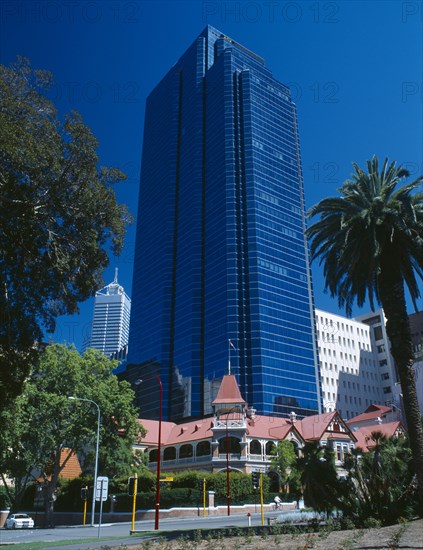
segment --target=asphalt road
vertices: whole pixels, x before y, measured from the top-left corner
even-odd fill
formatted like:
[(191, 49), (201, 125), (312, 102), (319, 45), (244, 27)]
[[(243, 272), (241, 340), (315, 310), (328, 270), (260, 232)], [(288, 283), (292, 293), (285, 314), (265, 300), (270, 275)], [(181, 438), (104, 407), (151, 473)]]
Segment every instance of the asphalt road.
[[(137, 543), (137, 539), (145, 537), (148, 533), (149, 538), (154, 530), (154, 519), (145, 521), (136, 521), (135, 526), (136, 533), (130, 536), (131, 523), (127, 522), (102, 525), (100, 531), (100, 539), (98, 539), (98, 527), (82, 526), (57, 527), (53, 529), (16, 530), (16, 531), (0, 529), (0, 544), (42, 542), (52, 543), (56, 542), (85, 540), (90, 539), (88, 543), (77, 543), (65, 546), (66, 550), (74, 550), (88, 548), (103, 548), (107, 545), (114, 546)], [(248, 526), (248, 518), (245, 513), (228, 516), (216, 516), (176, 518), (164, 519), (160, 521), (160, 530), (167, 531), (173, 531), (230, 526)], [(251, 515), (251, 525), (261, 525), (261, 513), (256, 513)], [(267, 518), (277, 516), (281, 513), (275, 511), (265, 513), (265, 521), (267, 524)], [(104, 539), (110, 538), (117, 538), (108, 542)], [(56, 549), (61, 550), (63, 546), (58, 545)]]

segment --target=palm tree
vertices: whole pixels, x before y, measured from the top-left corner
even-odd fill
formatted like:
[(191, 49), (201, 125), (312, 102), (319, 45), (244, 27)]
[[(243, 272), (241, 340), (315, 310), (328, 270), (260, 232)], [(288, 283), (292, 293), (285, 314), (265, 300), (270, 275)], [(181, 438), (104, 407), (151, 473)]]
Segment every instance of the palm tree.
[(340, 307), (345, 307), (347, 315), (351, 315), (354, 300), (360, 308), (368, 297), (372, 310), (375, 302), (382, 306), (387, 320), (386, 327), (391, 344), (391, 352), (396, 362), (402, 388), (404, 408), (409, 433), (415, 472), (417, 476), (420, 502), (423, 510), (423, 434), (413, 369), (413, 354), (410, 327), (406, 308), (405, 287), (407, 287), (416, 310), (420, 292), (416, 277), (423, 280), (423, 193), (414, 191), (422, 184), (423, 176), (402, 187), (397, 186), (409, 174), (407, 170), (386, 159), (379, 173), (378, 159), (375, 155), (371, 161), (367, 161), (367, 173), (354, 163), (354, 174), (339, 189), (341, 196), (324, 199), (310, 209), (309, 218), (319, 215), (321, 219), (308, 228), (307, 233), (311, 243), (311, 259), (320, 258), (320, 263), (324, 265), (325, 290), (329, 289), (332, 297), (337, 296)]
[(328, 447), (321, 447), (318, 442), (312, 441), (305, 444), (303, 448), (303, 456), (297, 460), (297, 467), (300, 472), (301, 482), (305, 503), (308, 506), (319, 512), (325, 512), (328, 516), (331, 511), (339, 505), (338, 499), (340, 486), (336, 471), (334, 451)]
[(352, 518), (356, 524), (365, 524), (370, 517), (380, 520), (383, 525), (389, 525), (398, 521), (400, 517), (410, 519), (415, 516), (417, 503), (411, 463), (411, 452), (407, 437), (395, 437), (387, 439), (379, 431), (373, 431), (370, 437), (376, 445), (367, 452), (363, 453), (361, 449), (355, 449), (345, 457), (344, 466), (348, 476), (340, 481), (340, 507), (344, 516)]

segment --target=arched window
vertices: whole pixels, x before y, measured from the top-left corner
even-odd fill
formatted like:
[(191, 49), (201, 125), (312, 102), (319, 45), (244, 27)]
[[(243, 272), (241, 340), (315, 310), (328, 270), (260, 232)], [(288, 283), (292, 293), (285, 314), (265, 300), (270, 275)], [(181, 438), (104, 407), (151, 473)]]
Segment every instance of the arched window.
[(270, 441), (269, 440), (266, 444), (265, 451), (266, 451), (266, 455), (270, 455), (275, 447), (275, 446), (274, 442)]
[(294, 451), (297, 457), (301, 456), (301, 451), (297, 441), (293, 440), (291, 440), (292, 445), (293, 443)]
[(174, 447), (167, 447), (169, 448), (165, 448), (163, 457), (164, 461), (169, 460), (175, 460), (176, 458), (176, 448)]
[(211, 454), (211, 446), (209, 441), (202, 441), (197, 444), (196, 451), (196, 455), (199, 456), (206, 456)]
[(179, 458), (188, 458), (193, 456), (193, 448), (191, 444), (185, 444), (181, 446), (179, 450)]
[(222, 454), (226, 453), (226, 439), (228, 439), (228, 452), (234, 454), (240, 454), (241, 452), (240, 440), (238, 438), (231, 436), (227, 437), (229, 438), (224, 437), (219, 440), (219, 453)]
[(158, 458), (158, 450), (156, 449), (154, 449), (149, 452), (149, 462), (157, 462)]
[(252, 440), (250, 443), (250, 454), (259, 455), (263, 454), (262, 453), (262, 450), (261, 443), (257, 440)]

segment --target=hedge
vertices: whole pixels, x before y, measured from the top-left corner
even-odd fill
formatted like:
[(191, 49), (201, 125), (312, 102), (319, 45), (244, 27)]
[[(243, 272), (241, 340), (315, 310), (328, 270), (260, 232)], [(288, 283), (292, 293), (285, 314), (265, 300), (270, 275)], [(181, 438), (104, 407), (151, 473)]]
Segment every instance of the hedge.
[[(215, 492), (215, 505), (225, 505), (227, 501), (227, 472), (212, 473), (193, 470), (175, 473), (165, 472), (163, 476), (172, 477), (173, 481), (162, 485), (160, 503), (161, 508), (182, 507), (194, 507), (203, 505), (203, 495), (199, 488), (199, 481), (206, 478), (206, 491), (211, 490)], [(92, 480), (79, 478), (69, 481), (59, 481), (58, 496), (55, 506), (56, 511), (80, 511), (84, 505), (81, 497), (81, 487), (89, 486), (89, 502), (92, 502)], [(237, 472), (230, 472), (231, 504), (236, 505), (260, 503), (259, 491), (253, 489), (251, 475)], [(155, 488), (156, 482), (155, 472), (144, 471), (139, 473), (138, 482), (137, 509), (150, 509), (155, 507), (156, 498)], [(127, 478), (120, 479), (111, 479), (109, 483), (109, 495), (114, 494), (118, 498), (113, 510), (120, 512), (132, 511), (132, 497), (127, 494)], [(33, 509), (33, 504), (35, 493), (35, 486), (31, 485), (26, 492), (23, 505), (26, 509)], [(264, 502), (272, 502), (276, 493), (269, 493), (269, 479), (267, 475), (262, 475), (263, 482)], [(108, 512), (110, 508), (110, 498), (103, 505), (104, 512)], [(290, 499), (294, 499), (295, 495), (290, 495)]]

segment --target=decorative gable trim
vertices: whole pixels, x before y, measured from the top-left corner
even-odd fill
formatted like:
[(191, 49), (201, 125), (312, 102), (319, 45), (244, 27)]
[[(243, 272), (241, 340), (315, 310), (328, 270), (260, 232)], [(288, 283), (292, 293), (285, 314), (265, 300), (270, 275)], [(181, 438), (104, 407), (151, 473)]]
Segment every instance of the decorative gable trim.
[(329, 423), (325, 431), (335, 435), (335, 434), (339, 433), (340, 434), (344, 434), (350, 436), (353, 441), (357, 441), (353, 433), (336, 410), (332, 419)]

